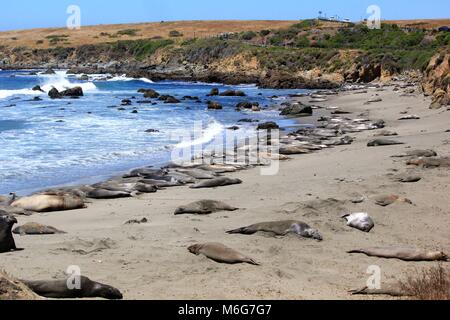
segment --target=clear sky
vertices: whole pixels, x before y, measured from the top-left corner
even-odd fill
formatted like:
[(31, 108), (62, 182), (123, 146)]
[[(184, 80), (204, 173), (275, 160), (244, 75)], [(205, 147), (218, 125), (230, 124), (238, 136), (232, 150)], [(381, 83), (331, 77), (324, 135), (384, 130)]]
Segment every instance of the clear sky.
[(5, 0), (1, 2), (0, 19), (0, 30), (24, 29), (42, 27), (56, 27), (65, 26), (68, 16), (66, 12), (68, 5), (78, 5), (81, 9), (81, 21), (83, 25), (161, 21), (178, 20), (250, 19), (291, 20), (317, 17), (319, 11), (327, 12), (328, 16), (337, 14), (343, 18), (348, 18), (354, 21), (367, 17), (366, 10), (369, 5), (376, 4), (381, 8), (382, 19), (446, 18), (450, 18), (450, 0), (305, 0), (228, 0), (224, 1), (204, 0), (38, 0)]

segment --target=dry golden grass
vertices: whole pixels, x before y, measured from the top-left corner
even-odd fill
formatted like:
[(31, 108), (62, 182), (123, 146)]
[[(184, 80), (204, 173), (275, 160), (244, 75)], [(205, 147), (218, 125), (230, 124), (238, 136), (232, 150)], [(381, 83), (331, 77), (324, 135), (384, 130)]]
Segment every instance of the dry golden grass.
[[(107, 25), (85, 26), (78, 30), (69, 30), (66, 28), (56, 28), (21, 30), (4, 32), (0, 32), (0, 44), (17, 47), (20, 46), (26, 46), (32, 48), (45, 48), (59, 46), (77, 46), (85, 44), (92, 44), (109, 42), (113, 42), (119, 40), (129, 40), (146, 39), (157, 37), (168, 38), (171, 31), (178, 31), (184, 35), (179, 38), (208, 37), (228, 32), (259, 31), (265, 29), (275, 29), (286, 28), (299, 21), (245, 21), (231, 20), (229, 21), (187, 21), (146, 23), (138, 24), (123, 24)], [(50, 44), (51, 36), (68, 36), (56, 44)], [(119, 34), (131, 29), (135, 35)]]
[[(249, 21), (239, 20), (226, 20), (222, 21), (190, 21), (160, 22), (133, 24), (124, 24), (84, 26), (79, 30), (69, 30), (66, 28), (47, 28), (24, 30), (19, 30), (4, 32), (0, 32), (0, 44), (15, 47), (25, 46), (32, 48), (46, 48), (60, 46), (64, 47), (69, 46), (77, 46), (87, 44), (95, 44), (109, 42), (113, 42), (119, 40), (128, 40), (147, 39), (156, 37), (169, 38), (170, 31), (177, 31), (182, 34), (181, 39), (188, 38), (199, 37), (198, 38), (209, 37), (228, 32), (259, 31), (265, 29), (279, 29), (288, 27), (299, 21), (297, 20), (253, 20)], [(405, 27), (428, 28), (436, 28), (443, 25), (450, 25), (450, 19), (438, 19), (436, 20), (410, 20), (384, 21), (387, 23), (395, 23)], [(325, 29), (338, 29), (346, 24), (333, 22), (321, 22), (320, 28)]]
[(440, 263), (438, 266), (424, 270), (408, 277), (406, 281), (400, 283), (402, 291), (409, 293), (412, 299), (423, 300), (450, 300), (450, 273), (445, 270), (443, 266)]

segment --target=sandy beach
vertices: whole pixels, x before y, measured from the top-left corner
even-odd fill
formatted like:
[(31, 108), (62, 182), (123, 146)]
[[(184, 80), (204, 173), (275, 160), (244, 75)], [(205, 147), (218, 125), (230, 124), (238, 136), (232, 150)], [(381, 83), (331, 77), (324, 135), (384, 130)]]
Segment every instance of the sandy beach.
[[(135, 198), (112, 200), (92, 200), (87, 209), (39, 214), (27, 217), (17, 217), (20, 225), (31, 221), (55, 227), (68, 233), (48, 236), (15, 236), (17, 245), (25, 251), (1, 254), (0, 267), (16, 277), (23, 279), (42, 279), (61, 278), (69, 265), (78, 265), (85, 276), (121, 289), (125, 299), (345, 299), (378, 298), (352, 296), (347, 291), (365, 286), (369, 276), (366, 272), (369, 266), (376, 265), (382, 269), (382, 285), (405, 279), (409, 273), (437, 264), (432, 262), (410, 262), (373, 258), (345, 252), (349, 250), (373, 246), (405, 246), (450, 252), (449, 168), (425, 169), (405, 165), (407, 159), (390, 157), (413, 149), (434, 149), (441, 157), (450, 155), (450, 113), (447, 109), (429, 110), (430, 99), (420, 94), (403, 95), (403, 90), (395, 92), (392, 86), (385, 86), (382, 91), (373, 88), (364, 93), (350, 91), (327, 97), (328, 101), (315, 104), (324, 107), (336, 107), (352, 113), (346, 116), (354, 119), (363, 115), (373, 120), (382, 119), (386, 121), (386, 129), (397, 132), (398, 136), (389, 138), (406, 143), (402, 145), (368, 148), (367, 144), (379, 130), (348, 134), (356, 139), (352, 144), (323, 150), (309, 154), (292, 156), (292, 160), (282, 162), (276, 176), (262, 176), (258, 167), (226, 175), (243, 180), (243, 184), (212, 189), (171, 188)], [(225, 231), (256, 223), (277, 220), (301, 220), (320, 230), (324, 238), (323, 242), (291, 236), (278, 238), (261, 235), (228, 235)], [(204, 242), (220, 242), (252, 257), (262, 265), (225, 265), (188, 253), (187, 246)], [(241, 209), (233, 212), (219, 212), (207, 216), (173, 215), (176, 207), (201, 199), (219, 200)], [(375, 221), (375, 227), (369, 234), (347, 227), (341, 215), (367, 211)], [(396, 203), (387, 207), (377, 206), (371, 197), (391, 193), (410, 199), (414, 204)], [(421, 175), (422, 180), (416, 183), (398, 183), (393, 177), (406, 171)], [(146, 217), (149, 223), (124, 225), (127, 220)], [(420, 116), (418, 120), (399, 120), (403, 113)], [(376, 94), (383, 98), (381, 102), (364, 104)], [(354, 204), (350, 200), (363, 195), (365, 202)], [(309, 97), (294, 98), (308, 104)]]

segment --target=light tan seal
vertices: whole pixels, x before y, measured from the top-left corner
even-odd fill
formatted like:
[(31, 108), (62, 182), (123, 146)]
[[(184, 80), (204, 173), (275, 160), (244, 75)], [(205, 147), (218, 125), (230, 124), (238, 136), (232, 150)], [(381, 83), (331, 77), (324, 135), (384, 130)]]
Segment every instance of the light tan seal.
[(387, 206), (391, 205), (397, 202), (402, 203), (412, 204), (412, 201), (406, 198), (401, 197), (397, 195), (381, 195), (374, 197), (374, 200), (377, 205), (386, 207)]
[(208, 200), (201, 200), (189, 204), (184, 206), (180, 206), (175, 212), (175, 215), (188, 214), (200, 214), (198, 215), (206, 214), (210, 214), (215, 212), (224, 211), (235, 211), (239, 209), (229, 205), (225, 203), (220, 201)]
[(254, 265), (259, 265), (256, 261), (251, 258), (240, 253), (235, 250), (228, 247), (220, 243), (207, 243), (203, 244), (196, 244), (189, 247), (188, 250), (192, 253), (196, 255), (203, 255), (210, 259), (220, 263), (234, 264), (241, 263), (246, 263)]
[(364, 254), (368, 256), (375, 257), (391, 259), (399, 259), (405, 261), (449, 261), (449, 257), (441, 251), (427, 251), (419, 249), (408, 248), (390, 247), (371, 247), (373, 248), (360, 249), (348, 251), (347, 253), (359, 253)]
[(289, 234), (294, 234), (306, 238), (311, 238), (320, 241), (324, 240), (319, 231), (310, 227), (310, 226), (305, 223), (299, 221), (289, 220), (286, 221), (279, 221), (258, 223), (256, 224), (228, 231), (227, 234), (241, 234), (250, 235), (254, 234), (258, 232), (265, 232), (274, 234), (278, 236), (285, 236)]
[(61, 234), (65, 234), (65, 232), (57, 229), (53, 227), (39, 224), (39, 223), (30, 222), (15, 228), (13, 231), (14, 234), (27, 235), (44, 235)]
[(38, 195), (40, 194), (27, 197), (20, 198), (12, 203), (11, 206), (31, 211), (38, 212), (60, 211), (78, 209), (87, 207), (84, 202), (80, 197), (78, 197), (71, 195)]
[(238, 179), (231, 178), (225, 177), (218, 177), (220, 178), (216, 178), (208, 180), (204, 180), (198, 183), (191, 186), (189, 187), (193, 189), (208, 188), (213, 188), (217, 187), (233, 185), (242, 183), (242, 180)]

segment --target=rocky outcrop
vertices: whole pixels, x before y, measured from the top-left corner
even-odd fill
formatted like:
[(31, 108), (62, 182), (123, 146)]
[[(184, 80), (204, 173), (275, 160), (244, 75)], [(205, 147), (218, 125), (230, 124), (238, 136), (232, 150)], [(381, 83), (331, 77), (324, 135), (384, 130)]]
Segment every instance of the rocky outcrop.
[(223, 107), (220, 103), (212, 101), (208, 101), (207, 106), (208, 104), (208, 109), (211, 110), (219, 110), (223, 109)]
[(84, 95), (83, 91), (81, 87), (77, 86), (78, 87), (71, 88), (60, 92), (55, 88), (54, 87), (50, 90), (48, 94), (51, 99), (59, 99), (65, 97), (80, 97)]
[(445, 50), (433, 56), (425, 72), (422, 82), (422, 89), (425, 94), (432, 96), (432, 102), (429, 108), (436, 109), (449, 104), (450, 100), (450, 68), (449, 64), (450, 60), (450, 51)]
[(18, 280), (10, 276), (4, 272), (0, 271), (0, 301), (3, 300), (39, 300), (38, 296), (31, 291), (27, 286)]

